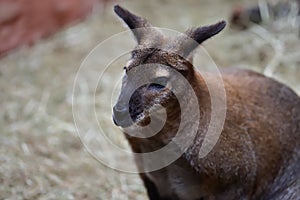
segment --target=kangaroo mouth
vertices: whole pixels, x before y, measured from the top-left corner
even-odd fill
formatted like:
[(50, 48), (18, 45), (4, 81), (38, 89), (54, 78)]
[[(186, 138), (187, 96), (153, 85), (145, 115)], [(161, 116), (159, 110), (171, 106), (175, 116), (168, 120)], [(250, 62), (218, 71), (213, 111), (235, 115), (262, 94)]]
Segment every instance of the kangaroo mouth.
[(154, 105), (148, 108), (148, 107), (144, 108), (146, 107), (136, 106), (136, 105), (125, 109), (124, 107), (119, 108), (118, 106), (114, 106), (113, 110), (113, 114), (112, 116), (114, 124), (122, 128), (127, 128), (131, 126), (136, 125), (143, 127), (148, 126), (151, 122), (151, 118), (153, 117), (156, 119), (163, 117), (159, 111), (165, 110), (162, 106), (158, 105)]
[(120, 127), (123, 128), (127, 128), (133, 125), (145, 126), (149, 124), (151, 121), (150, 117), (148, 116), (143, 112), (137, 115), (129, 116), (125, 117), (121, 117), (114, 113), (113, 114), (112, 118), (115, 125)]
[(124, 128), (131, 127), (129, 126), (133, 125), (132, 120), (126, 119), (119, 119), (114, 115), (112, 116), (114, 124), (117, 126)]

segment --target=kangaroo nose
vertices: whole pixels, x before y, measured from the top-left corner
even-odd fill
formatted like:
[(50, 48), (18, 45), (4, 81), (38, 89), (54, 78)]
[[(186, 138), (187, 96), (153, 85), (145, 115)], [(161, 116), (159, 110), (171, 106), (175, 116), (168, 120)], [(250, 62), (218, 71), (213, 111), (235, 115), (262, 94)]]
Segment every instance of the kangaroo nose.
[(121, 106), (117, 105), (113, 107), (113, 119), (114, 123), (118, 126), (125, 127), (123, 128), (130, 126), (131, 124), (130, 122), (131, 120), (127, 106)]
[(113, 111), (114, 115), (118, 117), (119, 118), (123, 118), (127, 115), (128, 111), (127, 107), (125, 106), (117, 106), (117, 105), (113, 107)]

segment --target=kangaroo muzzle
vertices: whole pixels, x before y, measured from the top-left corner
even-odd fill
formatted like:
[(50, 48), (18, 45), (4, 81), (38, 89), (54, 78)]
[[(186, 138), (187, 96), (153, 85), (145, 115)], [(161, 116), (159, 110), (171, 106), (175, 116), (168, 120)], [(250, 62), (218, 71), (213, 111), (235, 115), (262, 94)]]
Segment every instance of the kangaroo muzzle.
[(117, 104), (113, 108), (113, 120), (115, 124), (116, 125), (121, 127), (124, 128), (131, 126), (133, 123), (132, 119), (131, 118), (129, 113), (129, 109), (128, 106), (124, 105), (121, 106)]

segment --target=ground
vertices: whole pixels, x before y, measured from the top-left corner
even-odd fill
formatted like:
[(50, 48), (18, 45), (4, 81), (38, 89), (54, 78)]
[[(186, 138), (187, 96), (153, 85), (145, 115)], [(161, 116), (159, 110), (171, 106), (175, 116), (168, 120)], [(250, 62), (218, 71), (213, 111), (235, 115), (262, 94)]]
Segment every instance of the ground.
[[(0, 199), (134, 199), (145, 199), (145, 190), (140, 180), (136, 174), (121, 173), (102, 164), (92, 157), (83, 146), (77, 135), (72, 114), (72, 95), (74, 79), (81, 63), (90, 50), (100, 42), (117, 33), (126, 29), (112, 11), (112, 6), (108, 6), (104, 11), (95, 11), (87, 20), (77, 25), (65, 29), (48, 39), (40, 41), (32, 47), (19, 49), (0, 60), (0, 125), (1, 129), (0, 138)], [(219, 67), (232, 67), (249, 68), (273, 77), (287, 84), (300, 94), (300, 44), (298, 36), (298, 30), (292, 18), (281, 20), (261, 26), (255, 26), (248, 30), (242, 32), (232, 29), (228, 26), (224, 32), (213, 39), (206, 42), (204, 46)], [(244, 5), (252, 5), (256, 2), (249, 3), (245, 1), (231, 0), (176, 1), (166, 0), (142, 1), (134, 0), (119, 3), (147, 18), (157, 26), (182, 31), (191, 26), (213, 23), (221, 19), (228, 19), (233, 8), (238, 3)], [(116, 85), (111, 81), (122, 72), (121, 62), (119, 72), (108, 72), (107, 77), (97, 93), (95, 99), (101, 103), (96, 103), (97, 114), (105, 130), (109, 130), (109, 134), (117, 140), (125, 142), (121, 134), (114, 135), (118, 130), (111, 121), (111, 108), (109, 92)], [(104, 154), (113, 159), (113, 155), (104, 148), (99, 148)], [(100, 60), (94, 69), (101, 71), (103, 67)], [(117, 49), (117, 47), (109, 47), (108, 54)], [(124, 165), (132, 165), (132, 161), (124, 161)]]

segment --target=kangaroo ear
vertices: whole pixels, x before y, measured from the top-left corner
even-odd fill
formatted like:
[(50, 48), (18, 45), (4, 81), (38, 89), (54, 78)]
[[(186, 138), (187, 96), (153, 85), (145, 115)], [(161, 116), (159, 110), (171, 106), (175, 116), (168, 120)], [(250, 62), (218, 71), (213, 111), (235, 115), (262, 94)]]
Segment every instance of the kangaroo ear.
[(127, 10), (118, 5), (115, 5), (114, 8), (115, 13), (121, 18), (123, 19), (126, 24), (127, 24), (130, 29), (140, 28), (147, 27), (152, 27), (152, 25), (145, 19), (136, 15), (135, 15)]
[[(132, 13), (118, 5), (115, 5), (114, 8), (115, 13), (125, 22), (132, 31), (134, 35), (137, 40), (138, 44), (141, 44), (149, 42), (149, 38), (153, 39), (151, 40), (155, 39), (156, 36), (160, 36), (161, 33), (157, 30), (153, 28), (153, 27), (147, 20)], [(143, 28), (147, 28), (148, 29), (143, 29)]]
[(200, 27), (186, 31), (186, 35), (198, 42), (200, 44), (211, 37), (217, 34), (225, 28), (226, 24), (226, 22), (224, 21), (222, 21), (215, 24), (207, 26)]
[(194, 28), (190, 29), (185, 32), (186, 36), (180, 38), (179, 45), (180, 43), (181, 47), (179, 47), (183, 56), (187, 56), (200, 44), (206, 40), (217, 34), (225, 28), (226, 24), (225, 20), (212, 25)]

